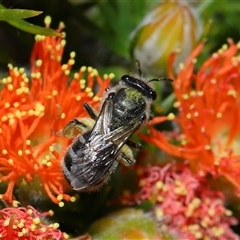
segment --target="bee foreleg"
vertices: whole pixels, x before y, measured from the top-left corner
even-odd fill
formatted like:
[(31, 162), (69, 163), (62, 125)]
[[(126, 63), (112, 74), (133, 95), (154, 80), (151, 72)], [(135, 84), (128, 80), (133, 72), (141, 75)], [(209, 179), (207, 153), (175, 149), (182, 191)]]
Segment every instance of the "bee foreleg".
[(82, 134), (83, 134), (88, 131), (92, 129), (92, 128), (95, 123), (95, 122), (93, 119), (89, 118), (75, 118), (66, 125), (63, 129), (56, 133), (57, 136), (62, 136), (66, 137), (70, 139), (75, 138), (77, 135)]
[(92, 119), (96, 120), (97, 118), (97, 114), (95, 110), (87, 103), (83, 103), (85, 104), (83, 105), (87, 112), (90, 116)]

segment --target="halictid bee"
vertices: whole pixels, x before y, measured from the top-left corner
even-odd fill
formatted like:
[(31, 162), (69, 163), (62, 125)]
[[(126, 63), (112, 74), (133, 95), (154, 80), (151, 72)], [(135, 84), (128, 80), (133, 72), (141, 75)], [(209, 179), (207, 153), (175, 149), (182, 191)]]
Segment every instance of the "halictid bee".
[(111, 174), (116, 168), (119, 162), (127, 167), (133, 165), (136, 161), (130, 148), (141, 149), (141, 145), (133, 142), (129, 139), (142, 125), (151, 119), (150, 114), (150, 108), (152, 103), (156, 98), (156, 93), (150, 83), (151, 81), (168, 80), (171, 79), (165, 78), (146, 80), (142, 78), (142, 74), (138, 62), (138, 67), (139, 76), (124, 75), (116, 86), (106, 89), (106, 95), (102, 105), (100, 113), (97, 113), (89, 104), (85, 103), (84, 106), (91, 118), (78, 118), (74, 119), (67, 124), (61, 132), (61, 135), (71, 138), (76, 137), (73, 143), (68, 149), (62, 161), (62, 168), (65, 177), (74, 190), (81, 191), (91, 191), (99, 189), (109, 178)]

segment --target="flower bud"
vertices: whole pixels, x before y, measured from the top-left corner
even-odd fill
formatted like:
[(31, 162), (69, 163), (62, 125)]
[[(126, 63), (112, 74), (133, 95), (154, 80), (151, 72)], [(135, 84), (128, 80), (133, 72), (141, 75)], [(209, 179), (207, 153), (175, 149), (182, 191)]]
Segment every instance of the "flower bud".
[(131, 53), (134, 58), (140, 61), (142, 70), (157, 76), (166, 72), (166, 63), (170, 53), (177, 50), (181, 51), (176, 60), (175, 65), (176, 67), (181, 62), (185, 60), (192, 50), (199, 39), (203, 31), (202, 27), (202, 23), (199, 18), (194, 7), (192, 7), (187, 1), (164, 1), (157, 5), (153, 10), (148, 13), (132, 34), (132, 38)]

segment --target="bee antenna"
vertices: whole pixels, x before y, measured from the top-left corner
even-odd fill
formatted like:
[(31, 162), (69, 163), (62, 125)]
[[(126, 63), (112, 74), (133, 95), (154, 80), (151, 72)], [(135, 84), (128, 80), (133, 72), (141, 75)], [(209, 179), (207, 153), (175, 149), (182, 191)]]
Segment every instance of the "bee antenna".
[(139, 60), (135, 60), (137, 65), (137, 69), (139, 76), (142, 76), (141, 66)]
[(173, 80), (169, 78), (165, 77), (160, 77), (162, 78), (158, 78), (150, 79), (149, 82), (156, 81), (168, 81), (173, 82)]

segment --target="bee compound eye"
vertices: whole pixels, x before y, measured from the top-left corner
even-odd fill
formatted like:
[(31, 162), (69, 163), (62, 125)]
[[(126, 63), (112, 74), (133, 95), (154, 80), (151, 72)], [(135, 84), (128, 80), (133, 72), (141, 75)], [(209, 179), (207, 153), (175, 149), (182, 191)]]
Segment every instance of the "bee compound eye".
[(151, 98), (153, 101), (156, 100), (157, 96), (156, 92), (153, 90), (151, 90), (150, 93)]

